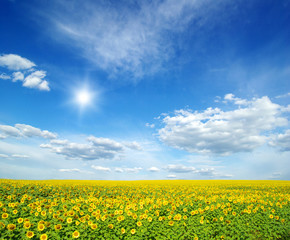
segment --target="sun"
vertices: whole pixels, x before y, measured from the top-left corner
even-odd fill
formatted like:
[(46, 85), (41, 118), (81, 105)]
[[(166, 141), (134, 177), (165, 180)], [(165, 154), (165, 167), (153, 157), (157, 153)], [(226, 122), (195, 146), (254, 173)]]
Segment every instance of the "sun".
[(92, 95), (88, 90), (84, 89), (79, 91), (76, 93), (76, 100), (79, 105), (84, 106), (89, 105), (91, 103), (92, 99)]
[(78, 109), (80, 114), (84, 114), (85, 111), (90, 110), (94, 110), (92, 111), (98, 110), (98, 105), (100, 98), (101, 93), (100, 88), (96, 88), (94, 85), (87, 83), (79, 83), (81, 84), (77, 84), (71, 89), (70, 94), (71, 92), (69, 103), (72, 106), (76, 109)]

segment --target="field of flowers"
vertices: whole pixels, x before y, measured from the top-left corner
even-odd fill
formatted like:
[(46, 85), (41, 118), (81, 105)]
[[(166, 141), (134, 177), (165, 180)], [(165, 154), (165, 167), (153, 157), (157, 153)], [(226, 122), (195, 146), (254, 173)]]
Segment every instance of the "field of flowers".
[(6, 180), (2, 179), (0, 183), (0, 239), (57, 239), (61, 240), (66, 239), (134, 239), (138, 240), (147, 239), (253, 239), (290, 239), (290, 226), (289, 222), (290, 210), (290, 181), (161, 181), (79, 181), (75, 180), (29, 181)]

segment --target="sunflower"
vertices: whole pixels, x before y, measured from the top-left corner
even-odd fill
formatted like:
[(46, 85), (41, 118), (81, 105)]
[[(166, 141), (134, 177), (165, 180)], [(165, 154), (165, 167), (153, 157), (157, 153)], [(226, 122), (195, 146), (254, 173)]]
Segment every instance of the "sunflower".
[(40, 240), (47, 240), (48, 239), (48, 235), (47, 234), (43, 234), (40, 236)]
[(18, 218), (17, 221), (18, 223), (22, 223), (23, 222), (23, 218)]
[(32, 238), (34, 236), (34, 232), (30, 231), (29, 230), (26, 234), (27, 239), (28, 238)]
[(39, 231), (43, 231), (45, 228), (44, 224), (38, 224), (38, 229)]
[(113, 229), (114, 227), (114, 225), (113, 224), (109, 224), (108, 227), (108, 228)]
[(5, 213), (3, 213), (2, 216), (3, 220), (4, 219), (8, 218), (9, 214)]
[(135, 234), (136, 232), (136, 230), (135, 229), (131, 229), (131, 234)]
[(174, 225), (174, 222), (173, 221), (169, 221), (169, 225), (172, 226)]
[(123, 228), (121, 230), (122, 235), (123, 234), (127, 231)]
[(79, 238), (80, 236), (80, 235), (79, 231), (74, 231), (72, 235), (73, 238)]
[(97, 228), (97, 224), (91, 224), (91, 229), (95, 230)]
[(72, 218), (68, 217), (70, 218), (67, 218), (66, 222), (67, 220), (67, 223), (71, 224), (69, 223), (72, 223)]
[(55, 225), (54, 227), (56, 231), (62, 229), (62, 225), (60, 224)]
[(25, 229), (29, 229), (31, 227), (31, 223), (27, 221), (25, 221), (23, 225), (23, 226)]
[(9, 224), (8, 223), (7, 228), (9, 231), (14, 231), (12, 230), (16, 229), (16, 225), (14, 224)]
[(138, 227), (142, 226), (142, 222), (138, 221), (137, 224)]

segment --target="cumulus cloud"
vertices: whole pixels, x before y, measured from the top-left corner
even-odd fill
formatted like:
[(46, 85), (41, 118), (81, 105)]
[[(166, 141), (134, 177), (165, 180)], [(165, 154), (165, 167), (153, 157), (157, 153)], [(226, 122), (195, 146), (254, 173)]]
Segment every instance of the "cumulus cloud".
[(153, 172), (158, 172), (161, 170), (159, 168), (155, 167), (151, 167), (147, 169), (148, 171)]
[(0, 56), (0, 66), (8, 68), (10, 70), (17, 70), (15, 71), (29, 69), (37, 65), (34, 64), (34, 63), (27, 59), (15, 54), (5, 54)]
[(125, 147), (122, 143), (106, 138), (98, 138), (93, 136), (87, 137), (87, 143), (77, 143), (71, 142), (67, 140), (63, 140), (57, 139), (51, 140), (49, 144), (43, 144), (39, 145), (43, 148), (48, 148), (54, 153), (62, 155), (69, 159), (93, 160), (100, 159), (116, 159), (121, 154), (125, 151)]
[(5, 154), (0, 154), (0, 158), (8, 158), (9, 156)]
[(123, 173), (123, 172), (130, 173), (137, 173), (141, 170), (143, 169), (141, 167), (127, 168), (116, 167), (114, 170), (116, 171), (114, 172)]
[(15, 124), (15, 127), (20, 130), (23, 135), (27, 137), (31, 137), (35, 136), (42, 137), (48, 139), (53, 139), (57, 137), (58, 136), (54, 133), (50, 132), (46, 130), (42, 130), (38, 128), (29, 125), (23, 124)]
[(0, 125), (0, 130), (2, 134), (2, 138), (13, 137), (18, 137), (22, 136), (22, 134), (20, 130), (15, 127), (7, 125)]
[(49, 91), (50, 89), (48, 85), (48, 82), (42, 78), (45, 78), (46, 74), (46, 72), (44, 71), (34, 71), (24, 79), (23, 84), (24, 87), (40, 89), (39, 90)]
[(163, 169), (169, 172), (182, 174), (186, 174), (190, 173), (192, 177), (197, 175), (204, 176), (208, 178), (230, 178), (234, 175), (228, 174), (224, 174), (218, 171), (214, 168), (213, 167), (203, 168), (198, 169), (194, 167), (190, 166), (185, 166), (180, 164), (178, 165), (172, 165), (172, 164), (165, 167)]
[(106, 167), (92, 165), (91, 168), (92, 168), (98, 171), (109, 172), (111, 172), (111, 169)]
[(11, 79), (11, 77), (5, 73), (1, 73), (0, 75), (0, 79), (6, 80)]
[(235, 110), (223, 111), (218, 108), (209, 108), (201, 112), (186, 110), (176, 110), (174, 116), (165, 116), (162, 120), (164, 127), (158, 130), (159, 139), (166, 144), (172, 147), (194, 153), (199, 153), (223, 155), (227, 155), (239, 152), (249, 152), (264, 144), (268, 139), (267, 132), (275, 130), (278, 127), (287, 126), (289, 120), (282, 115), (286, 108), (274, 103), (267, 97), (255, 98), (249, 101), (243, 99), (237, 98), (232, 94), (227, 94), (224, 99), (227, 101), (233, 101), (233, 103), (239, 105)]
[(29, 125), (23, 124), (15, 124), (15, 126), (4, 125), (0, 125), (0, 132), (3, 137), (3, 138), (12, 137), (40, 137), (48, 139), (53, 139), (57, 137), (58, 136), (54, 133), (50, 132), (46, 130), (42, 130)]
[(136, 150), (141, 151), (142, 149), (141, 145), (135, 141), (131, 142), (123, 142), (123, 145), (128, 148), (134, 150)]
[(171, 175), (167, 175), (167, 178), (176, 178), (177, 176), (173, 174), (169, 174)]
[(110, 151), (123, 151), (124, 149), (122, 144), (111, 139), (105, 138), (99, 138), (92, 136), (88, 137), (87, 140), (91, 142), (96, 148), (109, 150)]
[(117, 167), (114, 169), (114, 171), (119, 173), (123, 173), (125, 171), (121, 168)]
[(270, 177), (270, 179), (280, 179), (282, 175), (282, 173), (280, 172), (273, 172)]
[(15, 158), (29, 158), (29, 156), (28, 155), (18, 154), (12, 154), (11, 156)]
[(155, 124), (146, 123), (145, 126), (150, 128), (154, 128), (155, 126)]
[(185, 0), (176, 2), (171, 0), (159, 1), (119, 1), (113, 4), (104, 1), (97, 4), (93, 1), (68, 1), (64, 0), (60, 1), (51, 1), (51, 7), (47, 10), (48, 14), (41, 15), (49, 20), (50, 28), (57, 34), (50, 34), (67, 44), (68, 42), (81, 49), (84, 56), (93, 62), (99, 67), (111, 73), (123, 71), (132, 73), (134, 77), (140, 77), (146, 74), (154, 73), (158, 69), (162, 68), (163, 63), (174, 56), (173, 44), (171, 34), (184, 32), (190, 24), (191, 30), (197, 29), (211, 19), (214, 13), (222, 9), (223, 5), (231, 2), (227, 0), (219, 1), (199, 1)]
[[(0, 79), (12, 79), (13, 82), (21, 81), (23, 86), (28, 88), (32, 88), (45, 91), (49, 91), (50, 89), (48, 81), (43, 79), (46, 77), (46, 72), (42, 70), (34, 70), (35, 64), (27, 59), (15, 54), (8, 54), (4, 55), (0, 55), (0, 66), (7, 68), (10, 70), (16, 70), (16, 72), (13, 72), (11, 76), (10, 76), (5, 73), (0, 74)], [(28, 72), (28, 76), (25, 77), (25, 76)]]
[(80, 169), (74, 168), (72, 169), (60, 169), (57, 171), (62, 172), (69, 172), (70, 173), (75, 172), (79, 173), (82, 171)]
[(12, 75), (12, 81), (14, 82), (19, 81), (23, 81), (24, 79), (24, 74), (21, 72), (14, 72)]
[(170, 172), (180, 173), (193, 172), (196, 170), (194, 167), (189, 167), (182, 165), (169, 165), (164, 168), (164, 169)]
[(284, 132), (286, 133), (279, 134), (275, 136), (272, 136), (272, 140), (269, 143), (269, 145), (275, 147), (279, 148), (280, 151), (290, 151), (290, 129), (289, 129)]

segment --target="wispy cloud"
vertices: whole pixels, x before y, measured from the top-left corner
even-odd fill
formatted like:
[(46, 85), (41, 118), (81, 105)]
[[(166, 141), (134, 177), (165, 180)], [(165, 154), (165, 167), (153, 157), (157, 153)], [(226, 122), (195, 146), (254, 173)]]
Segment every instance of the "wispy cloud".
[(162, 68), (163, 63), (175, 55), (174, 50), (173, 34), (180, 34), (190, 26), (192, 32), (211, 20), (217, 11), (230, 1), (225, 0), (213, 1), (208, 0), (200, 1), (183, 0), (178, 2), (170, 0), (160, 1), (120, 1), (113, 4), (106, 2), (84, 1), (83, 2), (62, 0), (60, 1), (51, 1), (50, 6), (45, 13), (40, 12), (40, 16), (48, 19), (51, 31), (50, 35), (67, 44), (68, 42), (74, 46), (82, 50), (82, 54), (100, 68), (108, 72), (112, 75), (118, 72), (128, 72), (135, 78), (139, 78), (146, 74), (151, 74)]
[[(289, 109), (272, 102), (268, 97), (256, 98), (248, 100), (237, 98), (232, 94), (227, 94), (224, 98), (225, 101), (229, 101), (240, 106), (236, 109), (228, 111), (223, 111), (218, 108), (209, 108), (202, 112), (193, 112), (189, 110), (180, 110), (176, 111), (174, 116), (167, 116), (163, 118), (164, 127), (158, 130), (160, 140), (170, 146), (190, 152), (224, 155), (240, 152), (249, 152), (264, 144), (269, 138), (267, 132), (272, 131), (279, 127), (287, 127), (288, 123), (287, 117), (282, 117), (283, 111)], [(283, 135), (280, 142), (284, 141), (289, 136)], [(279, 144), (277, 141), (271, 145)], [(242, 109), (240, 105), (244, 106)]]

